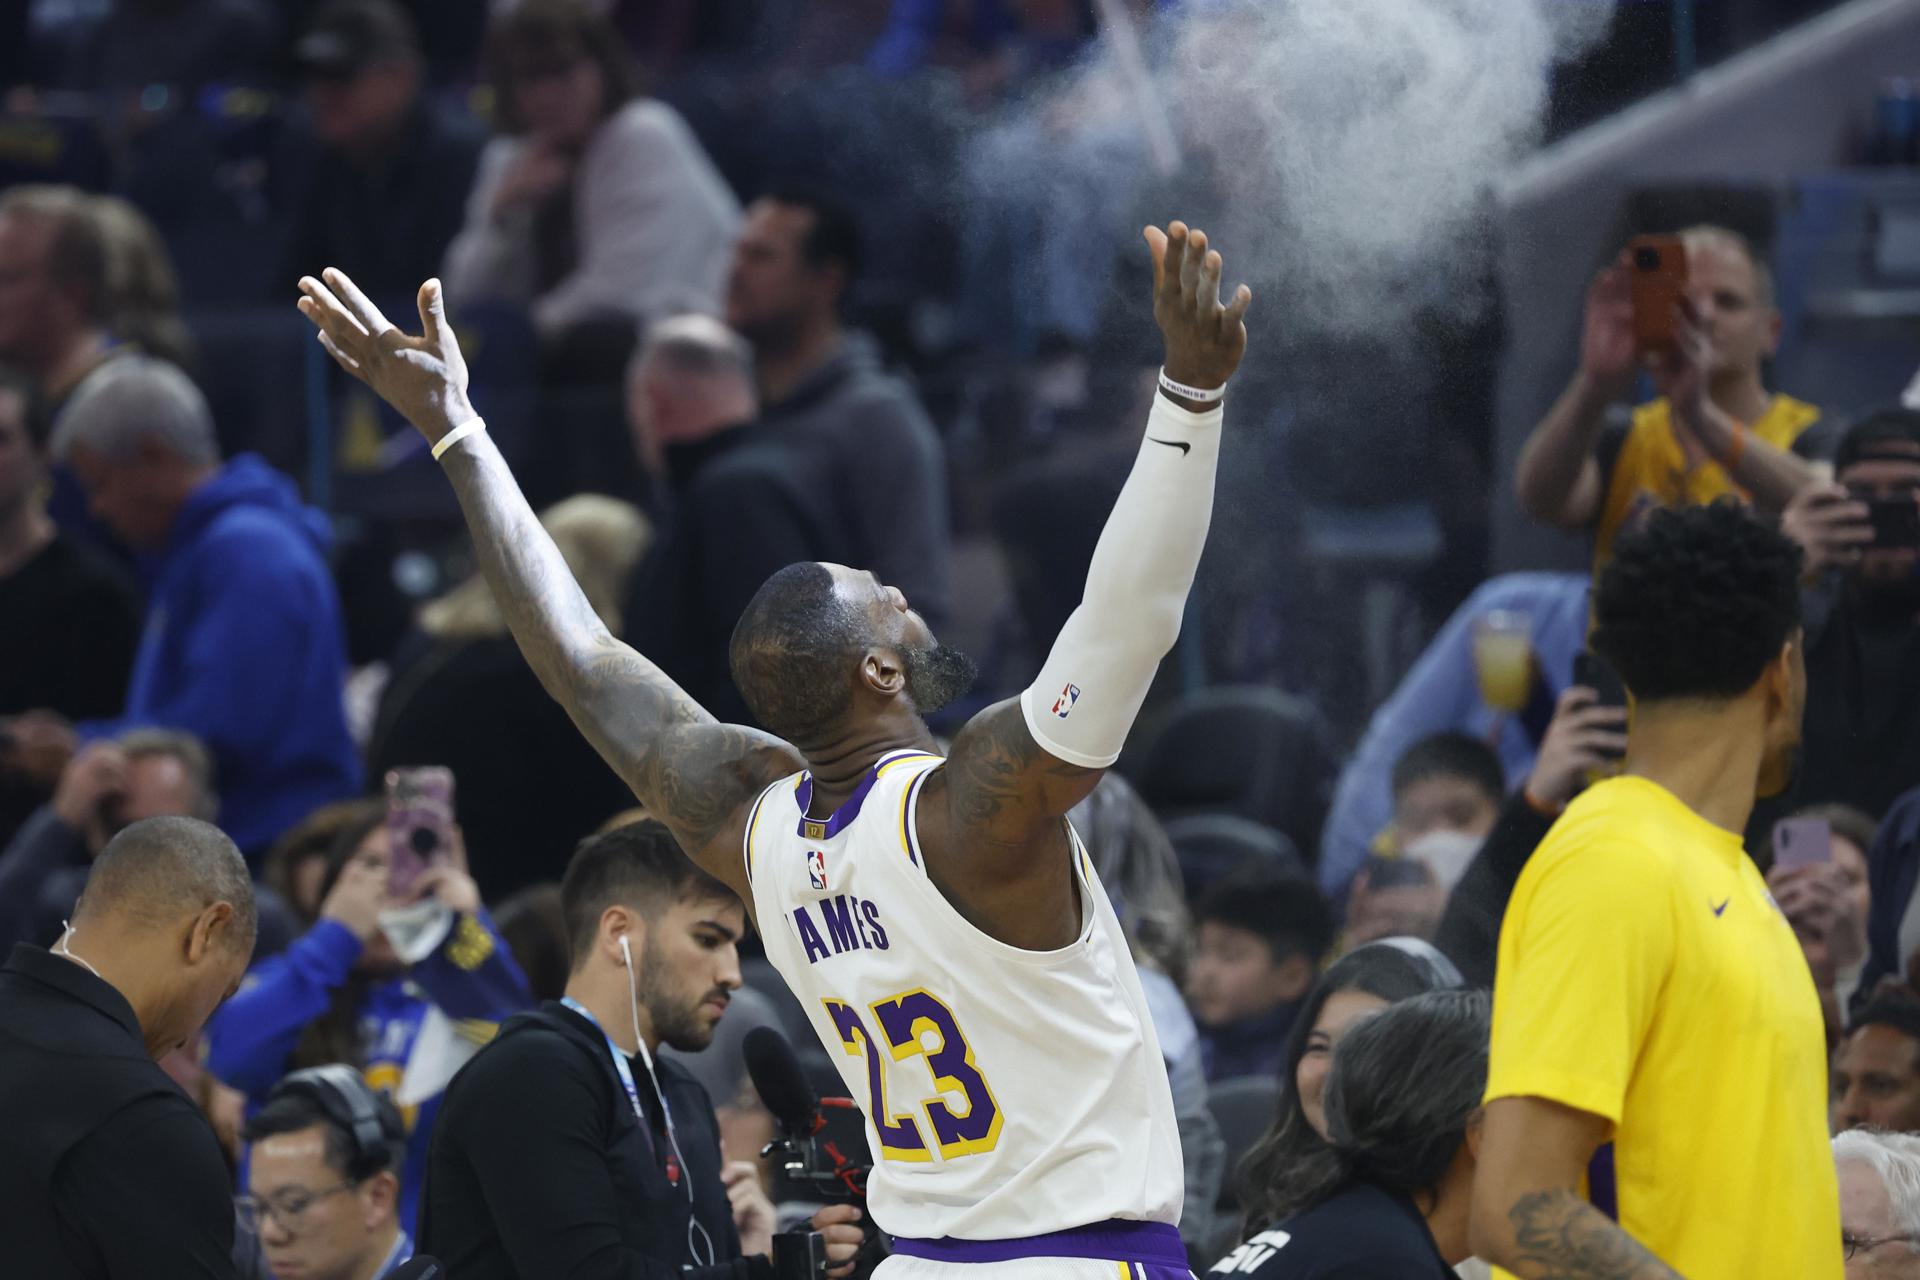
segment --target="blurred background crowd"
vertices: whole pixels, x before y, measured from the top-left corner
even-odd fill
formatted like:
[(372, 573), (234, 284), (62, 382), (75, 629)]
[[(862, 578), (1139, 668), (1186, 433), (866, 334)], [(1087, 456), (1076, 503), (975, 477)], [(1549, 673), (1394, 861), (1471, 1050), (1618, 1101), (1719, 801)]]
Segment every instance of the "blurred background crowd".
[[(425, 278), (443, 279), (483, 413), (600, 616), (724, 719), (748, 718), (725, 667), (733, 620), (771, 571), (801, 558), (871, 567), (981, 666), (981, 685), (947, 723), (1022, 688), (1074, 604), (1154, 383), (1138, 226), (1224, 207), (1257, 218), (1193, 80), (1260, 73), (1231, 54), (1262, 22), (1231, 0), (30, 0), (0, 11), (0, 939), (51, 942), (105, 840), (140, 817), (213, 818), (246, 852), (263, 892), (260, 944), (249, 982), (173, 1069), (204, 1102), (236, 1165), (265, 1096), (291, 1070), (345, 1062), (405, 1103), (397, 1220), (409, 1225), (439, 1085), (503, 1017), (560, 992), (568, 962), (557, 880), (580, 840), (632, 820), (631, 797), (534, 681), (473, 563), (451, 495), (415, 434), (331, 365), (292, 306), (298, 276), (339, 266), (397, 317)], [(1236, 387), (1220, 508), (1184, 634), (1120, 766), (1075, 816), (1145, 964), (1188, 1146), (1190, 1251), (1203, 1266), (1240, 1238), (1242, 1158), (1259, 1170), (1311, 1146), (1327, 1058), (1348, 1021), (1438, 983), (1363, 944), (1423, 938), (1470, 984), (1488, 985), (1505, 895), (1558, 812), (1620, 756), (1625, 700), (1586, 648), (1591, 570), (1646, 509), (1743, 495), (1805, 547), (1809, 696), (1800, 773), (1747, 834), (1821, 986), (1835, 1055), (1833, 1128), (1920, 1129), (1920, 416), (1900, 403), (1920, 355), (1920, 95), (1920, 5), (1894, 0), (1592, 4), (1578, 49), (1538, 62), (1539, 108), (1510, 167), (1474, 175), (1463, 216), (1393, 265), (1392, 307), (1356, 318), (1316, 300), (1365, 241), (1320, 245), (1300, 208), (1293, 252), (1242, 257), (1261, 296), (1260, 336)], [(452, 770), (456, 874), (432, 882), (462, 923), (411, 962), (385, 942), (388, 773), (419, 765)], [(1634, 233), (1684, 231), (1699, 354), (1649, 372), (1634, 358), (1622, 247)], [(804, 1017), (767, 963), (750, 954), (720, 1041), (702, 1069), (733, 1158), (753, 1158), (767, 1128), (738, 1066), (738, 1032), (770, 1023), (815, 1054)], [(1417, 207), (1429, 175), (1386, 174), (1393, 200)]]

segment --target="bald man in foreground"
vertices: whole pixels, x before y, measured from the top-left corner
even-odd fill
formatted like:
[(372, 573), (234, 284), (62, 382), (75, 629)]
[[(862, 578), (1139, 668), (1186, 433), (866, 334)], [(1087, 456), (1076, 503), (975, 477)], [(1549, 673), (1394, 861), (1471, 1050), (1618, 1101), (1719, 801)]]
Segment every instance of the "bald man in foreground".
[(195, 1040), (212, 1010), (236, 989), (253, 953), (256, 922), (251, 882), (239, 850), (217, 828), (192, 818), (160, 817), (131, 824), (109, 842), (95, 861), (70, 925), (50, 951), (21, 942), (0, 970), (0, 1253), (0, 1271), (41, 1280), (233, 1278), (232, 1184), (214, 1135), (199, 1109), (157, 1065), (158, 1058)]

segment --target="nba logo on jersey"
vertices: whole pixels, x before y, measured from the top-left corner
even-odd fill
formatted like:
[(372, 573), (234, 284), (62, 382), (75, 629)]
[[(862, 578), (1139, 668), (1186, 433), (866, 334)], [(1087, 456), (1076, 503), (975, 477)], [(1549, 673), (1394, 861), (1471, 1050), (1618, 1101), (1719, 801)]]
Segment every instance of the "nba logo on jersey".
[(1081, 692), (1077, 685), (1068, 682), (1064, 687), (1060, 695), (1052, 707), (1052, 714), (1063, 719), (1067, 718), (1080, 696)]
[(808, 852), (808, 868), (811, 887), (817, 891), (826, 891), (829, 887), (827, 878), (825, 854), (820, 849)]

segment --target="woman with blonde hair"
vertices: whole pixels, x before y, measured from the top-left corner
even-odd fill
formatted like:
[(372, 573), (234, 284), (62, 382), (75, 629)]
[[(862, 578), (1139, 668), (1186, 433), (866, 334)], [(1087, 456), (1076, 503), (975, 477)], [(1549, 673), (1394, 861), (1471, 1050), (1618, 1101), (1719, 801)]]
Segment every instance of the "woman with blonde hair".
[[(446, 765), (460, 781), (455, 805), (465, 836), (471, 872), (488, 901), (497, 901), (527, 885), (558, 878), (575, 843), (633, 800), (625, 784), (608, 769), (539, 684), (512, 641), (505, 619), (484, 580), (477, 573), (421, 609), (416, 657), (400, 666), (383, 694), (368, 750), (369, 778), (376, 783), (395, 766)], [(578, 495), (547, 509), (541, 519), (599, 616), (616, 635), (623, 631), (621, 604), (626, 581), (654, 535), (644, 515), (627, 503), (597, 495)]]

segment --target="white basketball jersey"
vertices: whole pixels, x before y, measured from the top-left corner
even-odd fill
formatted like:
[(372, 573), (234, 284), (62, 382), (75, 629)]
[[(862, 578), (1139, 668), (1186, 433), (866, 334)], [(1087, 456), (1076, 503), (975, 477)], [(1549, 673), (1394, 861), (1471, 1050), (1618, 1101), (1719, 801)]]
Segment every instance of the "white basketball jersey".
[(827, 819), (808, 819), (812, 782), (805, 773), (778, 782), (759, 797), (748, 820), (745, 852), (759, 926), (769, 957), (799, 998), (866, 1120), (874, 1162), (868, 1199), (874, 1220), (889, 1234), (919, 1239), (1012, 1240), (1120, 1219), (1177, 1224), (1183, 1202), (1183, 1168), (1169, 1085), (1155, 1032), (1122, 928), (1075, 835), (1071, 849), (1083, 905), (1083, 931), (1072, 945), (1050, 952), (1029, 952), (996, 941), (966, 921), (927, 877), (916, 834), (915, 803), (925, 779), (945, 761), (929, 753), (899, 752), (883, 757), (849, 800)]

